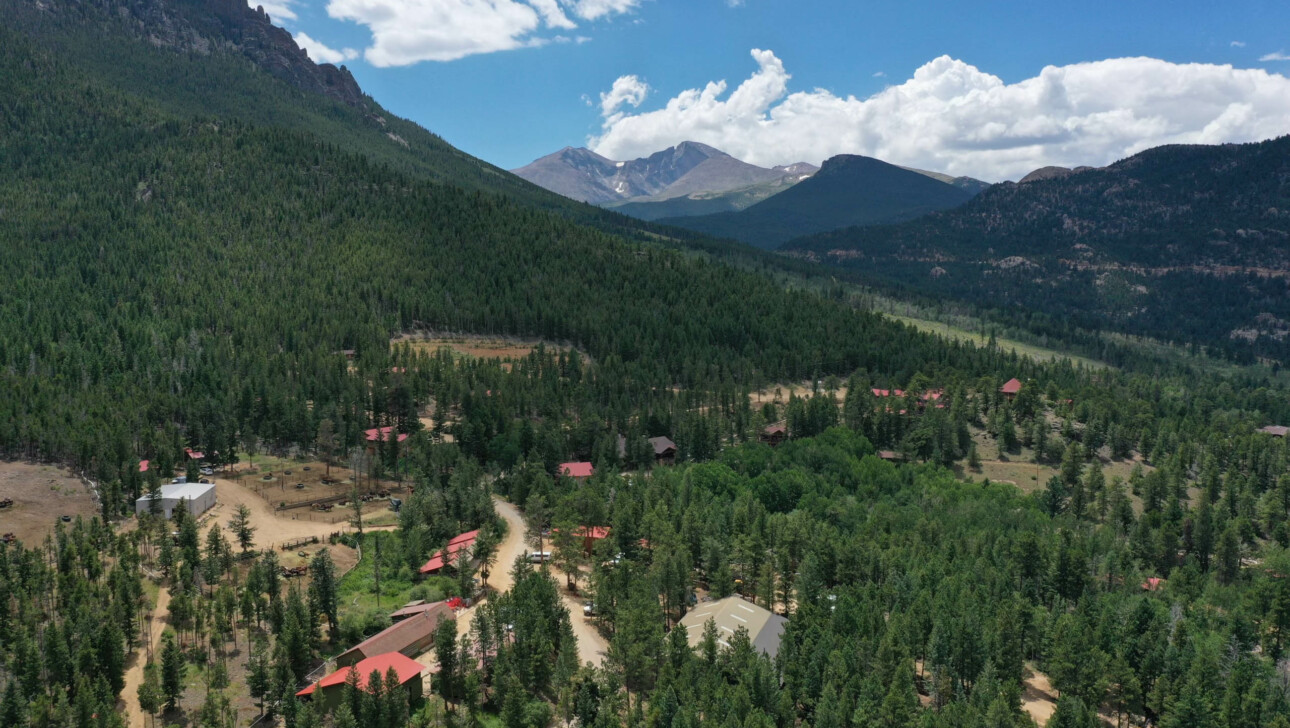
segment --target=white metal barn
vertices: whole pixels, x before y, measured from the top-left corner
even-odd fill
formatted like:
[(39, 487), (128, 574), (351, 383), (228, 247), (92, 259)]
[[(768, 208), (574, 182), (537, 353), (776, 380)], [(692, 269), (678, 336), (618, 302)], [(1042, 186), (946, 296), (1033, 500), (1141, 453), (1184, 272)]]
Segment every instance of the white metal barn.
[[(216, 505), (215, 485), (210, 483), (195, 483), (178, 482), (161, 486), (161, 496), (162, 510), (166, 518), (171, 518), (176, 507), (185, 502), (190, 513), (195, 516), (200, 515)], [(136, 501), (136, 514), (150, 511), (150, 495), (146, 494)]]

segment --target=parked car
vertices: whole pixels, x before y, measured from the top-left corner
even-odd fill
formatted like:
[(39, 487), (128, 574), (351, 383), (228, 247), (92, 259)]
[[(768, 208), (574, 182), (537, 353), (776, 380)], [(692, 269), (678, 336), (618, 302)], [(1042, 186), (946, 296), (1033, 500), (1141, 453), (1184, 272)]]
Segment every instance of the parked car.
[(209, 467), (203, 467), (200, 471), (202, 475), (206, 475), (208, 476), (213, 475), (213, 468)]
[(543, 563), (549, 561), (552, 556), (551, 552), (543, 551), (541, 552), (531, 552), (529, 556), (529, 561), (532, 563)]
[(583, 611), (584, 617), (591, 617), (595, 615), (595, 603), (592, 601), (586, 601), (583, 605)]

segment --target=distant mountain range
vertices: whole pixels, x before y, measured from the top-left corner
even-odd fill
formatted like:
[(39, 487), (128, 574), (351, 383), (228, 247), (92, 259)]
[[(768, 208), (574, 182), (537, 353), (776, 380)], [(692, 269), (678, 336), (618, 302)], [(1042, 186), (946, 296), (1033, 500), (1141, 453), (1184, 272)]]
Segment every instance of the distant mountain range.
[(773, 248), (793, 238), (851, 226), (875, 225), (906, 221), (928, 213), (961, 205), (971, 199), (980, 188), (967, 183), (955, 184), (953, 178), (948, 182), (928, 173), (906, 169), (869, 157), (841, 155), (826, 161), (817, 174), (744, 210), (693, 217), (664, 218), (661, 222), (718, 237), (731, 238), (764, 248)]
[(848, 226), (897, 222), (958, 205), (990, 186), (980, 180), (891, 165), (878, 160), (846, 155), (827, 160), (824, 170), (806, 162), (766, 168), (746, 163), (710, 146), (695, 142), (686, 142), (646, 157), (629, 161), (613, 161), (584, 148), (566, 148), (514, 171), (515, 175), (553, 192), (649, 221), (657, 221), (770, 249), (791, 238)]
[[(723, 193), (769, 185), (771, 190), (781, 189), (813, 174), (818, 168), (804, 163), (783, 167), (765, 168), (746, 163), (709, 146), (693, 142), (684, 142), (676, 146), (643, 158), (627, 161), (613, 161), (584, 148), (567, 148), (513, 171), (520, 177), (549, 190), (576, 200), (604, 206), (627, 202), (646, 204), (691, 196), (717, 196)], [(658, 215), (640, 215), (649, 219)]]
[[(997, 310), (1012, 311), (1032, 327), (1040, 320), (1060, 334), (1061, 327), (1106, 328), (1182, 342), (1197, 342), (1243, 356), (1251, 353), (1290, 361), (1290, 136), (1255, 144), (1208, 146), (1167, 146), (1150, 149), (1104, 168), (1042, 168), (1015, 183), (997, 184), (960, 207), (895, 226), (851, 227), (793, 241), (784, 247), (788, 252), (850, 268), (873, 283), (889, 283), (937, 298), (957, 298)], [(792, 190), (793, 195), (810, 191), (805, 182)], [(810, 183), (825, 179), (828, 164)]]

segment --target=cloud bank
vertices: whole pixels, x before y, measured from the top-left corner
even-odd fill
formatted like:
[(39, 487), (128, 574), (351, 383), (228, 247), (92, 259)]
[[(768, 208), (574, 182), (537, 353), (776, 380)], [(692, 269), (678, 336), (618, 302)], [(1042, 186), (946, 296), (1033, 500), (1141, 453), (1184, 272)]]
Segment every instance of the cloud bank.
[(633, 10), (640, 0), (328, 0), (327, 11), (331, 17), (368, 26), (374, 41), (364, 53), (365, 59), (377, 67), (400, 66), (425, 61), (452, 61), (472, 55), (543, 45), (568, 37), (544, 35), (542, 31), (566, 31), (579, 27), (575, 20), (594, 21)]
[(325, 63), (338, 64), (358, 57), (358, 52), (350, 47), (339, 50), (333, 49), (318, 41), (301, 31), (294, 35), (295, 42), (308, 53), (310, 58), (317, 63)]
[(752, 50), (758, 70), (727, 95), (728, 83), (718, 80), (680, 93), (655, 110), (632, 113), (606, 101), (625, 97), (639, 106), (645, 95), (624, 97), (620, 89), (644, 85), (634, 77), (622, 77), (602, 100), (602, 133), (589, 139), (588, 147), (611, 159), (633, 159), (688, 140), (709, 144), (751, 163), (767, 166), (803, 161), (818, 162), (840, 153), (862, 154), (904, 165), (991, 180), (1016, 179), (1041, 166), (1103, 165), (1154, 146), (1172, 143), (1215, 143), (1255, 141), (1290, 133), (1290, 78), (1257, 69), (1237, 69), (1226, 65), (1176, 64), (1150, 58), (1122, 58), (1043, 69), (1038, 76), (1011, 84), (947, 55), (926, 63), (909, 79), (867, 98), (841, 97), (822, 89), (789, 93), (790, 76), (772, 51)]

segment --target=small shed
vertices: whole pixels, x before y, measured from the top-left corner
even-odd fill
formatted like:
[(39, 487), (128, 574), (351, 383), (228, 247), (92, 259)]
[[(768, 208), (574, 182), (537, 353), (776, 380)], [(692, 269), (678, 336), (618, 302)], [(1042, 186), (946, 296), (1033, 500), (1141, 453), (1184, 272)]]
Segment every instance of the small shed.
[(1270, 425), (1259, 429), (1258, 432), (1282, 438), (1286, 437), (1289, 432), (1290, 434), (1290, 427)]
[[(183, 503), (191, 515), (199, 516), (216, 505), (215, 485), (210, 483), (197, 483), (175, 482), (161, 486), (160, 499), (165, 517), (171, 518), (175, 509)], [(151, 494), (146, 494), (136, 501), (136, 514), (151, 511)]]
[(1004, 394), (1008, 399), (1012, 399), (1022, 390), (1023, 386), (1022, 382), (1016, 378), (1012, 378), (999, 389), (1000, 393)]

